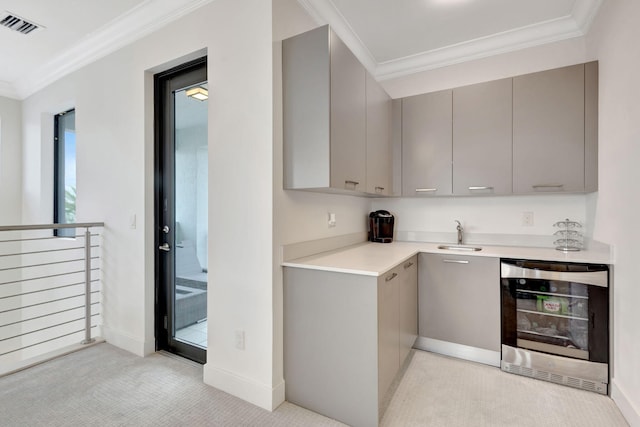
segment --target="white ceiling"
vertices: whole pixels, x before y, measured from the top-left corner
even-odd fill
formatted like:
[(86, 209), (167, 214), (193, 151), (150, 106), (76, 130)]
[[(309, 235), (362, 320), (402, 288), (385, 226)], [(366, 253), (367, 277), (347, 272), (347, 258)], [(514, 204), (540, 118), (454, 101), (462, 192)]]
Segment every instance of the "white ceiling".
[(377, 79), (385, 79), (537, 45), (584, 35), (597, 12), (602, 0), (297, 0), (320, 24), (328, 23)]
[[(385, 79), (563, 39), (584, 35), (603, 0), (297, 0), (319, 24), (329, 24), (377, 79)], [(213, 0), (0, 0), (0, 13), (8, 11), (45, 28), (25, 36), (0, 26), (0, 95), (23, 99), (68, 73), (104, 56)]]
[(0, 0), (0, 14), (6, 11), (44, 27), (44, 28), (25, 35), (0, 26), (0, 96), (23, 99), (61, 77), (142, 37), (213, 0), (18, 0)]

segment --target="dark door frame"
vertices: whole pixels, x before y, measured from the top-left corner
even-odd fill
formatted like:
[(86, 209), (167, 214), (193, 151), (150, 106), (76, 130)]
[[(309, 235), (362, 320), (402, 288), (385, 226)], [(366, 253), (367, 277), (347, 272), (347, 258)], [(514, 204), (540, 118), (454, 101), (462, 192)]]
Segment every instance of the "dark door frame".
[[(201, 363), (206, 363), (206, 349), (184, 343), (173, 338), (173, 318), (170, 314), (175, 311), (173, 294), (175, 294), (175, 258), (173, 251), (175, 247), (175, 180), (175, 139), (174, 92), (199, 83), (207, 81), (207, 58), (203, 57), (186, 63), (158, 74), (154, 75), (154, 131), (155, 135), (154, 160), (154, 240), (155, 324), (156, 350), (165, 350)], [(171, 250), (167, 253), (158, 248), (166, 242)], [(169, 227), (168, 231), (162, 230), (165, 225)]]

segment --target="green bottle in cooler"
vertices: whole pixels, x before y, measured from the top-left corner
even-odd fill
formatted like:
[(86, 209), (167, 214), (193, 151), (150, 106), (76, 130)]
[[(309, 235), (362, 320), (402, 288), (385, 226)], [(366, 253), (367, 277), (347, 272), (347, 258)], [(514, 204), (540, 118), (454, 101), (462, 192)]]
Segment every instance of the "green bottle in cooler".
[(541, 312), (553, 314), (568, 315), (568, 300), (567, 298), (551, 296), (537, 296), (537, 310)]

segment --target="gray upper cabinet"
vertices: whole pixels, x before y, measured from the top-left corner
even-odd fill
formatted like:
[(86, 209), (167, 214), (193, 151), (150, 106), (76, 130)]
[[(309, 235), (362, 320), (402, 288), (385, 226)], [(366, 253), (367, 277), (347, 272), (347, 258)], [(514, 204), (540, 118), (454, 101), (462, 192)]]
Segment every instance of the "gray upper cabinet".
[(429, 196), (452, 195), (452, 90), (443, 91), (408, 97), (402, 100), (402, 196), (424, 195)]
[(513, 78), (513, 155), (514, 169), (513, 184), (515, 193), (554, 192), (576, 192), (585, 191), (585, 66), (581, 64), (517, 77)]
[(508, 194), (512, 192), (512, 78), (494, 81), (453, 89), (453, 194), (458, 195), (483, 194)]
[(331, 188), (364, 191), (366, 187), (366, 102), (365, 69), (344, 43), (330, 30), (331, 57), (331, 80), (330, 84), (331, 102)]
[(366, 104), (365, 69), (344, 44), (326, 25), (283, 41), (283, 87), (284, 189), (309, 189), (365, 192), (366, 187)]
[(598, 92), (598, 62), (596, 61), (584, 64), (585, 70), (585, 192), (593, 192), (598, 190)]
[(366, 193), (388, 196), (392, 193), (391, 163), (392, 159), (391, 143), (392, 137), (392, 100), (380, 85), (367, 72), (366, 77)]

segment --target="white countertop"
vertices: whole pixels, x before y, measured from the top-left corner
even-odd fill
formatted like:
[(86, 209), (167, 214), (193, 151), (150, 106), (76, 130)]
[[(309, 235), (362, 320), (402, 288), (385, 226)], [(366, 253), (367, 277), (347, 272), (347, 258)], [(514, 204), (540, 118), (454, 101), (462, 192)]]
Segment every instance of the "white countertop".
[(550, 248), (507, 246), (472, 245), (482, 247), (482, 251), (462, 251), (437, 249), (442, 243), (410, 242), (375, 243), (363, 243), (284, 262), (282, 266), (373, 276), (380, 276), (393, 267), (419, 253), (429, 253), (444, 254), (454, 256), (473, 256), (573, 262), (604, 264), (611, 264), (611, 258), (608, 246), (604, 245), (602, 249), (592, 249), (566, 253)]

